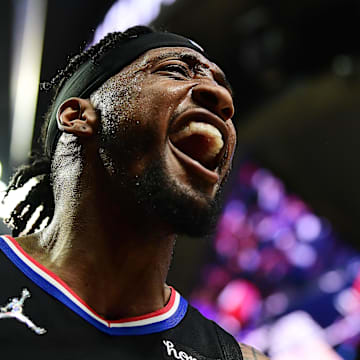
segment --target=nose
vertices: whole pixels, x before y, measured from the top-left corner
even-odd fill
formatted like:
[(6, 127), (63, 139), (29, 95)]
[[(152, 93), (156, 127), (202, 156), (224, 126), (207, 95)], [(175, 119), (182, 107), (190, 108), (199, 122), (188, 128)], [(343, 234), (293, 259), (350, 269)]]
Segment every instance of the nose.
[(206, 83), (202, 83), (197, 85), (192, 88), (192, 99), (199, 105), (209, 110), (214, 113), (220, 117), (225, 121), (233, 117), (234, 113), (234, 108), (232, 98), (230, 93), (225, 87), (212, 83), (208, 82)]

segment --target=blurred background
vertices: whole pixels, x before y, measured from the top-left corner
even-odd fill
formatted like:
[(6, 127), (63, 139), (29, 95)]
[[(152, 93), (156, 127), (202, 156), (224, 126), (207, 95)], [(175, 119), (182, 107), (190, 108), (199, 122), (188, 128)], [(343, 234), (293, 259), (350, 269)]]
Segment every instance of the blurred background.
[[(169, 281), (206, 316), (214, 319), (238, 339), (259, 348), (276, 360), (299, 359), (357, 359), (356, 350), (360, 337), (360, 169), (359, 158), (360, 112), (360, 43), (359, 38), (360, 2), (353, 0), (253, 1), (181, 0), (2, 0), (0, 6), (0, 190), (4, 189), (14, 168), (25, 162), (30, 151), (38, 147), (39, 130), (50, 99), (49, 93), (39, 93), (39, 81), (50, 80), (69, 58), (111, 31), (122, 30), (137, 24), (147, 24), (188, 36), (203, 46), (211, 57), (222, 67), (234, 88), (236, 112), (235, 121), (238, 134), (238, 147), (232, 175), (224, 192), (224, 209), (214, 236), (204, 239), (179, 238)], [(0, 217), (6, 217), (10, 204), (0, 204)], [(10, 233), (8, 229), (1, 223), (0, 233)], [(18, 193), (12, 195), (14, 200), (25, 195)]]

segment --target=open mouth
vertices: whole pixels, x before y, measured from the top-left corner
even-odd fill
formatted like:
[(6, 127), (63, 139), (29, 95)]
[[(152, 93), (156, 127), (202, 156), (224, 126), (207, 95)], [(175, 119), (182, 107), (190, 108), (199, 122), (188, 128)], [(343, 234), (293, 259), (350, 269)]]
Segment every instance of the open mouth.
[(173, 145), (184, 154), (190, 158), (196, 161), (209, 170), (215, 171), (219, 164), (223, 155), (224, 141), (222, 134), (215, 126), (206, 122), (190, 121), (178, 131), (170, 135), (170, 140)]

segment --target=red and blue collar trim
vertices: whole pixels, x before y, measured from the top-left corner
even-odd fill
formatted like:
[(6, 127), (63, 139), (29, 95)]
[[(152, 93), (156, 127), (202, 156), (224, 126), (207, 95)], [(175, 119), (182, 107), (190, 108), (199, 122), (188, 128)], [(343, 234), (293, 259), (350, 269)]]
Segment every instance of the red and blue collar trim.
[(54, 297), (80, 316), (98, 329), (110, 335), (142, 335), (156, 333), (167, 330), (176, 326), (184, 317), (187, 311), (188, 303), (175, 289), (171, 288), (171, 295), (169, 301), (165, 307), (159, 310), (145, 315), (112, 321), (107, 320), (100, 316), (92, 309), (72, 290), (57, 276), (28, 255), (12, 237), (8, 236), (0, 236), (0, 248), (13, 264), (22, 271), (25, 275), (46, 292)]

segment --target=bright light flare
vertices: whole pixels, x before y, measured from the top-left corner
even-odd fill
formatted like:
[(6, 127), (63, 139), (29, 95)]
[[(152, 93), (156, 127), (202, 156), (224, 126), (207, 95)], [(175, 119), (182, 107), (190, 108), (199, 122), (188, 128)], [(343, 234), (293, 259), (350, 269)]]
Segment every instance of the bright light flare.
[(39, 0), (35, 1), (27, 0), (20, 0), (15, 4), (23, 11), (16, 11), (17, 17), (14, 23), (23, 23), (23, 27), (14, 27), (14, 48), (12, 63), (12, 90), (11, 108), (12, 110), (12, 126), (10, 146), (10, 159), (13, 164), (17, 165), (25, 161), (31, 148), (39, 85), (45, 26), (47, 0)]
[(132, 26), (139, 25), (149, 25), (159, 14), (161, 9), (161, 5), (172, 5), (177, 0), (118, 0), (109, 10), (104, 19), (103, 23), (99, 25), (95, 32), (92, 44), (95, 44), (109, 33), (117, 31), (123, 31)]
[(7, 187), (5, 183), (0, 181), (0, 218), (7, 218), (11, 212), (14, 208), (16, 204), (25, 199), (25, 198), (29, 191), (33, 186), (37, 184), (38, 180), (34, 178), (32, 178), (22, 187), (16, 190), (10, 192), (5, 201), (3, 201), (4, 193)]

